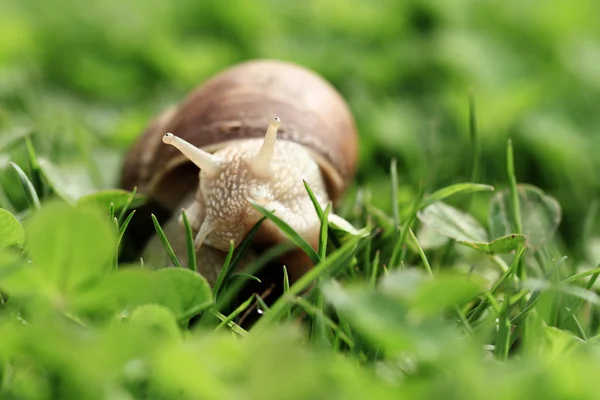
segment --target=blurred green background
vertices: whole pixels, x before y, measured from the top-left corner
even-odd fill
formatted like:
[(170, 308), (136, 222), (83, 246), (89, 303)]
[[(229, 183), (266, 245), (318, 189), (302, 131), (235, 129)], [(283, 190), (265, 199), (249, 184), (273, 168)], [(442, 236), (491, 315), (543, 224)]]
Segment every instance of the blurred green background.
[(471, 148), (468, 113), (469, 93), (475, 95), (482, 154), (480, 181), (501, 186), (506, 182), (505, 150), (508, 137), (514, 140), (518, 181), (535, 183), (561, 202), (565, 215), (561, 231), (568, 242), (577, 243), (584, 216), (599, 193), (600, 147), (600, 27), (596, 0), (507, 0), (500, 2), (469, 0), (406, 0), (214, 1), (106, 0), (80, 1), (2, 0), (0, 8), (0, 181), (16, 183), (3, 186), (14, 204), (26, 206), (16, 175), (5, 168), (9, 158), (26, 165), (23, 142), (8, 142), (31, 128), (36, 152), (78, 176), (100, 187), (116, 186), (121, 157), (151, 117), (167, 105), (177, 101), (211, 75), (236, 62), (252, 58), (269, 57), (294, 61), (317, 71), (333, 83), (349, 101), (361, 132), (361, 161), (357, 184), (383, 195), (374, 197), (379, 206), (389, 210), (389, 164), (392, 157), (398, 158), (402, 199), (406, 201), (422, 181), (427, 191), (471, 178)]

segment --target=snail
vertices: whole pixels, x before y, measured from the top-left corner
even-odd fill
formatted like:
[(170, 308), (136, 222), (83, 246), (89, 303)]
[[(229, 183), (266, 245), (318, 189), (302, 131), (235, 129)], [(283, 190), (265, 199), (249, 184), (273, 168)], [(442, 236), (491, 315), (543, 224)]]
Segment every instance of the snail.
[[(288, 62), (273, 60), (251, 60), (229, 67), (203, 83), (179, 104), (164, 111), (150, 123), (127, 154), (122, 169), (121, 188), (134, 190), (148, 198), (147, 208), (160, 217), (166, 235), (179, 259), (186, 259), (185, 230), (181, 220), (181, 209), (185, 210), (194, 234), (198, 270), (211, 284), (215, 282), (232, 240), (236, 247), (262, 216), (252, 205), (252, 201), (261, 205), (286, 222), (316, 249), (318, 245), (320, 221), (303, 182), (309, 185), (323, 209), (331, 201), (335, 206), (353, 179), (356, 170), (358, 138), (355, 123), (349, 107), (338, 91), (321, 76), (304, 67)], [(154, 232), (148, 214), (136, 217), (139, 226), (133, 232), (147, 258), (163, 257), (157, 263), (169, 262), (156, 236), (146, 240), (147, 232)], [(248, 257), (255, 257), (274, 244), (289, 240), (271, 221), (264, 221), (254, 237)], [(289, 269), (290, 279), (296, 279), (312, 266), (309, 259), (300, 251), (290, 251), (279, 259)]]

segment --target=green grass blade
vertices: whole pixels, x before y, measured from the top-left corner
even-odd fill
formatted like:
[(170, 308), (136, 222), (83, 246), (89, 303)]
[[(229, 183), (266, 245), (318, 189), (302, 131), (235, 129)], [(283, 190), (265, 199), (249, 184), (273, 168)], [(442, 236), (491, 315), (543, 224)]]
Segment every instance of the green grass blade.
[(189, 309), (177, 316), (178, 321), (184, 322), (188, 321), (192, 318), (200, 314), (206, 310), (214, 304), (212, 300), (208, 300), (208, 301), (195, 305)]
[[(235, 252), (231, 243), (229, 249), (226, 259), (213, 288), (214, 298), (220, 302), (217, 303), (221, 306), (229, 302), (229, 299), (222, 301), (220, 294), (231, 273), (235, 270), (242, 257), (250, 246), (255, 235), (258, 231), (267, 217), (263, 217), (255, 224), (240, 244)], [(234, 287), (239, 290), (243, 284), (239, 281)], [(248, 270), (250, 274), (254, 273), (255, 271)], [(222, 308), (218, 307), (216, 308), (220, 310)]]
[(441, 201), (445, 199), (454, 195), (461, 194), (468, 194), (483, 191), (493, 191), (494, 187), (489, 185), (472, 183), (459, 183), (442, 188), (429, 195), (424, 198), (419, 207), (419, 209), (425, 208), (431, 205), (436, 202)]
[(283, 292), (286, 293), (290, 290), (290, 282), (287, 268), (284, 264), (283, 269)]
[(359, 241), (364, 237), (357, 236), (350, 239), (339, 249), (334, 252), (326, 259), (307, 272), (294, 283), (286, 294), (277, 299), (271, 307), (269, 312), (262, 316), (254, 326), (250, 332), (260, 332), (265, 329), (279, 319), (286, 311), (289, 307), (289, 301), (306, 289), (329, 269), (336, 270), (343, 266), (344, 262), (352, 256), (358, 248)]
[(330, 201), (327, 206), (323, 215), (321, 219), (321, 224), (319, 240), (318, 251), (319, 258), (322, 260), (325, 259), (327, 250), (328, 238), (328, 218), (332, 205)]
[[(600, 273), (600, 267), (596, 267), (596, 268), (591, 269), (571, 276), (563, 280), (562, 283), (566, 283), (566, 284), (575, 282), (588, 276), (595, 275), (596, 275)], [(587, 289), (591, 289), (591, 286), (588, 288)]]
[(372, 269), (370, 279), (370, 283), (372, 287), (375, 287), (377, 283), (379, 269), (380, 263), (380, 251), (375, 251), (375, 256), (372, 262)]
[(314, 193), (308, 184), (304, 179), (303, 183), (308, 194), (320, 220), (322, 220), (324, 212), (316, 197)]
[(365, 259), (364, 266), (365, 276), (371, 276), (373, 272), (372, 253), (372, 240), (369, 240), (367, 244), (366, 243), (365, 255)]
[(34, 209), (38, 209), (41, 207), (39, 198), (37, 193), (32, 183), (22, 169), (18, 165), (13, 162), (9, 162), (9, 164), (17, 173), (19, 177), (25, 193), (27, 199), (30, 206), (36, 208)]
[(402, 226), (399, 234), (400, 235), (396, 234), (396, 240), (388, 265), (389, 268), (395, 268), (399, 266), (401, 261), (404, 257), (404, 252), (403, 247), (406, 242), (409, 230), (415, 222), (419, 208), (420, 203), (422, 202), (423, 190), (422, 185), (419, 192), (419, 193), (413, 204), (411, 212), (409, 217)]
[[(287, 252), (293, 248), (293, 244), (286, 242), (287, 243), (282, 243), (270, 248), (263, 253), (261, 253), (257, 259), (245, 266), (245, 272), (254, 275), (260, 272), (263, 267), (273, 260)], [(240, 279), (234, 280), (226, 280), (227, 284), (221, 287), (220, 292), (221, 293), (217, 299), (217, 305), (215, 309), (222, 310), (229, 305), (232, 300), (243, 286), (245, 281)], [(240, 246), (238, 246), (238, 250), (234, 254), (234, 260), (231, 265), (235, 265), (235, 259), (240, 253)]]
[(127, 217), (120, 226), (119, 229), (119, 243), (121, 242), (128, 227), (128, 226), (136, 212), (136, 210), (132, 210)]
[(255, 281), (259, 283), (262, 283), (261, 279), (253, 275), (246, 273), (240, 272), (236, 272), (238, 273), (232, 273), (230, 279), (240, 279), (251, 280)]
[(417, 248), (420, 257), (423, 263), (425, 269), (430, 276), (434, 276), (429, 262), (424, 252), (424, 251), (417, 238), (414, 234), (411, 228), (408, 230), (411, 239)]
[(221, 270), (218, 276), (213, 289), (215, 299), (217, 299), (218, 295), (226, 281), (229, 277), (233, 269), (234, 265), (232, 265), (232, 261), (234, 253), (235, 248), (234, 241), (230, 239), (228, 252), (227, 254)]
[[(284, 264), (283, 269), (283, 294), (284, 296), (289, 292), (290, 288), (290, 282), (287, 268)], [(291, 315), (291, 309), (288, 309), (286, 319), (290, 321)]]
[(501, 360), (505, 360), (507, 359), (510, 346), (510, 328), (511, 326), (509, 317), (510, 305), (510, 296), (506, 295), (504, 300), (502, 310), (498, 318), (498, 332), (496, 336), (495, 346), (494, 353), (497, 358)]
[[(248, 335), (248, 332), (244, 329), (232, 321), (228, 321), (230, 322), (226, 322), (226, 324), (231, 330), (233, 332), (243, 337)], [(215, 309), (209, 307), (208, 312), (209, 312), (220, 320), (222, 321), (226, 321), (227, 317)]]
[(354, 340), (347, 335), (338, 324), (337, 324), (323, 312), (323, 309), (312, 304), (305, 299), (301, 298), (296, 298), (295, 302), (301, 307), (310, 315), (314, 318), (318, 316), (322, 320), (324, 324), (328, 327), (351, 349), (355, 346)]
[(109, 207), (109, 222), (110, 220), (111, 224), (115, 217), (115, 207), (113, 202), (110, 202)]
[(475, 97), (473, 92), (471, 92), (469, 98), (469, 130), (471, 143), (472, 153), (471, 178), (471, 182), (478, 182), (480, 173), (481, 151), (477, 126), (476, 108)]
[(507, 149), (507, 171), (511, 196), (512, 210), (512, 216), (515, 227), (517, 231), (514, 233), (523, 233), (522, 223), (520, 213), (520, 206), (517, 185), (517, 181), (515, 173), (514, 164), (514, 155), (513, 151), (512, 140), (509, 139)]
[(177, 267), (182, 268), (182, 266), (170, 244), (166, 236), (155, 215), (153, 213), (151, 216), (154, 226), (158, 236), (167, 254), (173, 263)]
[(231, 269), (235, 269), (241, 258), (245, 252), (247, 248), (249, 248), (255, 235), (258, 231), (263, 222), (266, 220), (266, 217), (263, 217), (256, 223), (238, 247), (238, 249), (231, 262)]
[[(527, 247), (523, 246), (517, 252), (510, 266), (500, 277), (494, 284), (491, 289), (488, 293), (489, 297), (493, 298), (493, 296), (496, 292), (507, 280), (513, 276)], [(475, 321), (480, 317), (483, 312), (489, 305), (489, 299), (484, 299), (472, 310), (468, 313), (467, 318), (468, 322), (472, 324)]]
[[(584, 303), (584, 299), (577, 299), (576, 303), (572, 306), (561, 322), (561, 326), (565, 325), (569, 318), (576, 315), (576, 314), (580, 308)], [(591, 290), (600, 275), (600, 268), (596, 268), (590, 271), (596, 271), (591, 275), (591, 277), (586, 284), (585, 287), (586, 290)], [(570, 280), (569, 279), (562, 281), (566, 283), (576, 280)], [(581, 275), (584, 273), (579, 274), (577, 275)]]
[(580, 337), (585, 341), (589, 340), (588, 339), (584, 329), (577, 317), (575, 315), (571, 314), (571, 317), (570, 317), (573, 322)]
[(123, 221), (123, 219), (131, 206), (137, 194), (137, 187), (138, 186), (134, 187), (130, 196), (126, 204), (122, 208), (118, 217), (119, 222)]
[(318, 264), (321, 260), (320, 256), (304, 238), (303, 238), (292, 228), (284, 221), (274, 214), (255, 202), (251, 200), (249, 200), (252, 206), (258, 211), (265, 216), (270, 220), (283, 232), (299, 247), (310, 257), (313, 264)]
[(393, 158), (390, 164), (391, 190), (392, 213), (394, 224), (394, 229), (397, 235), (400, 225), (400, 220), (398, 192), (398, 183), (397, 160)]
[[(314, 193), (308, 184), (304, 179), (303, 183), (308, 194), (314, 207), (320, 221), (323, 221), (324, 212), (316, 197)], [(341, 243), (335, 234), (328, 225), (328, 240), (331, 240), (332, 244), (333, 244), (334, 248), (338, 248), (341, 244)]]
[[(507, 172), (511, 197), (512, 213), (512, 217), (516, 231), (515, 233), (522, 234), (523, 232), (522, 221), (520, 211), (520, 206), (516, 175), (514, 165), (514, 155), (513, 151), (512, 140), (509, 138), (507, 149)], [(517, 275), (522, 281), (525, 277), (525, 269), (520, 262), (517, 271)]]
[[(118, 268), (118, 262), (120, 251), (121, 246), (124, 236), (129, 224), (136, 212), (136, 210), (133, 210), (118, 228), (118, 238), (116, 248), (115, 258), (114, 265), (115, 270), (119, 269)], [(116, 221), (118, 220), (115, 217), (112, 218)]]
[(41, 176), (41, 168), (38, 162), (36, 153), (30, 136), (25, 136), (25, 143), (29, 166), (31, 173), (31, 181), (37, 193), (43, 198), (43, 189), (44, 189)]
[(259, 294), (255, 294), (255, 298), (257, 302), (258, 309), (258, 313), (261, 314), (262, 314), (268, 311), (270, 309), (269, 308), (262, 298)]
[(214, 329), (217, 330), (222, 329), (224, 326), (229, 325), (236, 318), (250, 307), (254, 298), (254, 294), (241, 304), (230, 314), (225, 318), (220, 321), (219, 325)]
[(194, 271), (198, 271), (197, 265), (195, 244), (194, 243), (194, 238), (191, 225), (187, 216), (187, 214), (183, 208), (182, 211), (182, 218), (185, 230), (186, 236), (186, 245), (188, 260), (188, 268)]
[[(324, 318), (325, 317), (324, 312), (320, 312), (312, 315), (313, 322), (311, 328), (311, 336), (312, 342), (318, 346), (325, 347), (330, 347), (330, 339), (328, 336), (328, 328)], [(324, 309), (324, 297), (320, 288), (320, 284), (317, 284), (316, 290), (313, 292), (316, 298), (315, 301), (315, 308), (322, 310)]]
[(516, 326), (519, 330), (527, 316), (535, 307), (542, 298), (541, 291), (537, 290), (532, 293), (529, 299), (526, 304), (516, 316), (511, 319), (511, 325)]

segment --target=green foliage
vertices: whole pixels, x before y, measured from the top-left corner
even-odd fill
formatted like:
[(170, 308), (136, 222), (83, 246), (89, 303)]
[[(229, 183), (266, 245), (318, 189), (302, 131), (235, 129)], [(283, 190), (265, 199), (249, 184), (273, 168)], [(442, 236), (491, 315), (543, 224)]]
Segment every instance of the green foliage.
[[(544, 194), (540, 189), (527, 185), (522, 185), (517, 188), (518, 203), (522, 221), (522, 229), (520, 229), (528, 238), (528, 245), (532, 248), (537, 248), (550, 241), (559, 225), (561, 217), (561, 210), (560, 206), (555, 199)], [(496, 194), (492, 200), (490, 206), (490, 227), (492, 235), (496, 237), (519, 231), (519, 229), (511, 219), (510, 206), (511, 202), (509, 190), (505, 190)]]
[(25, 238), (25, 233), (23, 228), (19, 222), (8, 210), (0, 209), (0, 246), (3, 247), (17, 246), (20, 247), (24, 244)]
[[(90, 2), (24, 0), (0, 2), (0, 399), (200, 399), (250, 398), (273, 399), (444, 399), (596, 398), (595, 378), (600, 372), (599, 322), (600, 230), (597, 222), (600, 104), (600, 32), (594, 0), (519, 1), (353, 0), (190, 2), (94, 0)], [(196, 272), (192, 232), (185, 217), (189, 269), (120, 262), (134, 209), (145, 201), (141, 196), (117, 189), (123, 156), (153, 115), (182, 97), (210, 75), (238, 61), (260, 57), (287, 59), (311, 67), (333, 83), (350, 103), (361, 135), (358, 177), (341, 205), (322, 209), (307, 186), (322, 224), (316, 251), (268, 209), (255, 207), (291, 238), (291, 244), (271, 249), (239, 273), (251, 235), (229, 252), (214, 288)], [(284, 270), (283, 295), (270, 305), (254, 294), (240, 299), (240, 286), (270, 259), (291, 247), (308, 254), (315, 267), (292, 283)], [(182, 266), (156, 218), (154, 227), (174, 265)], [(244, 315), (257, 308), (262, 315), (253, 326), (244, 325)]]
[[(431, 230), (455, 240), (459, 243), (485, 253), (493, 254), (496, 253), (509, 253), (515, 250), (525, 242), (525, 236), (521, 234), (509, 233), (505, 236), (497, 237), (490, 241), (488, 233), (482, 225), (472, 216), (441, 202), (437, 202), (429, 206), (419, 213), (419, 218), (423, 224)], [(500, 218), (499, 213), (493, 214), (495, 218)]]

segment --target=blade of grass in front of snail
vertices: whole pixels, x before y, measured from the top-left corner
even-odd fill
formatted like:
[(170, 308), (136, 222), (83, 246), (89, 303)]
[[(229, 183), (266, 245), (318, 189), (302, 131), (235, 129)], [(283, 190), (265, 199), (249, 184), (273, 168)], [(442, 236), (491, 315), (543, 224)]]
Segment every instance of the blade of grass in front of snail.
[(316, 346), (329, 347), (330, 345), (331, 332), (328, 332), (328, 328), (324, 320), (324, 314), (323, 310), (325, 305), (324, 302), (324, 297), (321, 288), (321, 276), (317, 280), (317, 285), (314, 292), (315, 296), (314, 303), (314, 307), (318, 309), (320, 312), (313, 314), (312, 317), (313, 321), (311, 329), (311, 338), (313, 342), (318, 345)]
[(352, 257), (361, 247), (359, 243), (362, 237), (356, 236), (351, 239), (340, 248), (333, 253), (325, 260), (310, 270), (298, 279), (289, 289), (285, 295), (278, 298), (270, 307), (270, 312), (262, 316), (252, 328), (252, 330), (261, 331), (277, 321), (286, 313), (290, 313), (294, 303), (294, 298), (309, 287), (315, 281), (320, 277), (326, 274), (332, 275), (337, 271), (345, 268)]
[(119, 250), (120, 236), (119, 231), (120, 233), (119, 223), (115, 216), (115, 209), (114, 202), (111, 201), (109, 205), (109, 217), (108, 221), (112, 228), (113, 226), (115, 232), (119, 238), (117, 242), (113, 258), (113, 262), (112, 269), (117, 272), (118, 268)]
[(399, 205), (398, 193), (399, 187), (398, 181), (397, 164), (397, 159), (393, 158), (390, 164), (391, 190), (392, 212), (394, 227), (395, 235), (398, 235), (400, 228)]
[(132, 210), (127, 217), (120, 226), (119, 229), (118, 244), (120, 244), (124, 236), (126, 229), (127, 229), (129, 224), (136, 212), (136, 210)]
[(326, 255), (328, 240), (328, 217), (332, 206), (331, 202), (329, 202), (321, 218), (321, 224), (319, 241), (318, 250), (318, 254), (321, 260), (325, 259)]
[(232, 273), (230, 277), (230, 280), (235, 278), (238, 279), (242, 279), (251, 280), (255, 281), (259, 283), (262, 283), (261, 279), (256, 276), (246, 273), (242, 272), (238, 272), (236, 273)]
[(109, 205), (109, 215), (108, 220), (111, 224), (115, 217), (115, 207), (113, 202), (111, 201)]
[(125, 215), (131, 206), (137, 194), (137, 187), (138, 186), (134, 187), (129, 197), (127, 202), (123, 207), (120, 212), (118, 218), (119, 222), (121, 222), (125, 216)]
[[(262, 217), (252, 228), (238, 247), (234, 258), (234, 249), (231, 243), (229, 249), (226, 259), (214, 285), (213, 290), (215, 301), (220, 300), (219, 295), (225, 282), (227, 282), (231, 273), (235, 269), (241, 258), (250, 244), (254, 236), (266, 218), (267, 217)], [(218, 306), (217, 309), (221, 309)]]
[(151, 218), (152, 218), (155, 229), (160, 240), (167, 254), (173, 263), (177, 267), (182, 268), (182, 266), (171, 246), (168, 240), (155, 215), (151, 213)]
[[(232, 332), (239, 334), (241, 336), (247, 336), (248, 332), (243, 328), (234, 322), (230, 321), (225, 324), (230, 328)], [(224, 321), (229, 317), (227, 317), (217, 310), (213, 308), (208, 308), (208, 312), (217, 318), (222, 321)], [(251, 300), (255, 297), (253, 296), (249, 299)]]
[[(245, 266), (245, 272), (249, 274), (257, 274), (271, 261), (296, 247), (291, 242), (284, 242), (270, 248), (259, 256), (257, 259)], [(222, 311), (232, 300), (238, 293), (244, 284), (245, 281), (241, 279), (232, 280), (228, 278), (228, 285), (221, 287), (220, 294), (217, 299), (215, 307), (217, 310)], [(234, 258), (241, 254), (239, 250), (241, 246), (239, 246), (238, 251), (234, 256)]]
[(40, 209), (40, 201), (37, 193), (32, 183), (22, 169), (14, 162), (10, 162), (9, 164), (17, 173), (19, 177), (29, 204), (31, 208)]
[(178, 315), (176, 317), (179, 322), (184, 322), (188, 324), (190, 319), (202, 313), (206, 310), (210, 308), (214, 303), (211, 299), (202, 303), (195, 305), (184, 311)]
[(132, 210), (127, 217), (119, 227), (118, 238), (116, 246), (115, 263), (115, 270), (119, 269), (118, 268), (118, 260), (120, 252), (120, 247), (126, 231), (130, 222), (135, 214), (137, 210)]
[[(283, 293), (284, 297), (289, 291), (290, 287), (289, 275), (288, 274), (287, 268), (284, 264), (283, 269)], [(291, 308), (287, 310), (286, 320), (290, 321), (291, 315)]]
[(241, 304), (231, 313), (223, 319), (221, 321), (214, 330), (216, 331), (222, 328), (230, 323), (242, 313), (248, 309), (251, 305), (254, 299), (254, 294)]
[(365, 237), (362, 236), (355, 236), (350, 239), (340, 248), (334, 252), (303, 275), (290, 287), (286, 295), (278, 298), (271, 307), (269, 312), (264, 314), (253, 327), (252, 331), (261, 331), (277, 321), (291, 306), (290, 298), (296, 296), (310, 286), (310, 284), (326, 273), (333, 275), (335, 271), (339, 270), (346, 266), (348, 262), (355, 253), (361, 247), (359, 242)]
[[(324, 212), (319, 203), (314, 193), (308, 184), (304, 179), (303, 183), (308, 194), (314, 207), (319, 219), (323, 222), (323, 214)], [(329, 238), (332, 242), (334, 247), (336, 248), (340, 247), (341, 243), (333, 231), (328, 226), (328, 232)]]
[(196, 251), (194, 241), (195, 240), (189, 220), (186, 213), (184, 209), (182, 209), (182, 218), (186, 235), (186, 245), (188, 260), (188, 269), (196, 272), (198, 271), (197, 266)]
[(350, 338), (347, 334), (343, 332), (342, 328), (337, 324), (328, 316), (327, 316), (323, 310), (323, 307), (318, 307), (301, 297), (299, 297), (294, 300), (295, 303), (303, 309), (310, 315), (314, 318), (318, 316), (328, 328), (330, 328), (341, 340), (347, 344), (350, 349), (354, 348), (355, 344), (352, 338)]
[(229, 245), (228, 252), (220, 272), (218, 276), (213, 289), (215, 301), (217, 298), (222, 286), (228, 280), (232, 270), (232, 264), (231, 262), (234, 254), (235, 246), (233, 240), (230, 240)]
[(323, 214), (324, 212), (314, 194), (314, 193), (308, 184), (304, 179), (303, 183), (307, 192), (316, 211), (319, 218), (319, 219), (323, 219)]
[(27, 154), (28, 162), (31, 174), (31, 181), (33, 186), (38, 194), (40, 198), (44, 199), (44, 187), (41, 176), (41, 168), (37, 160), (37, 156), (30, 136), (25, 136), (25, 145)]
[(255, 294), (254, 296), (255, 296), (257, 303), (257, 308), (259, 313), (262, 314), (263, 314), (269, 310), (269, 308), (262, 298), (259, 294)]
[(257, 203), (251, 200), (248, 200), (253, 207), (270, 220), (310, 257), (314, 265), (318, 264), (321, 260), (321, 258), (318, 254), (307, 241), (292, 228), (288, 224), (273, 213), (269, 211)]

